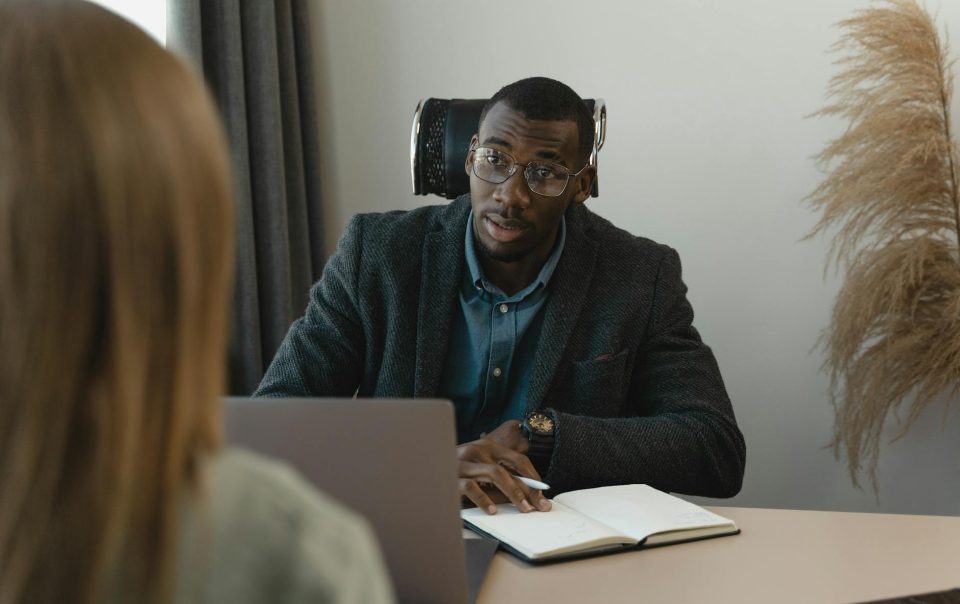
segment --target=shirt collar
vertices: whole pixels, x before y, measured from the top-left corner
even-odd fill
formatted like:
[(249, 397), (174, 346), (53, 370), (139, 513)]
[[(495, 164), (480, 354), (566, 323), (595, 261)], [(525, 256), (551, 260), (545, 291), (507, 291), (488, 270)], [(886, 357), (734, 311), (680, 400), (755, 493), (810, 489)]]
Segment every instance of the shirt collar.
[[(479, 262), (473, 230), (473, 213), (471, 209), (467, 220), (464, 246), (466, 262), (470, 275), (471, 281), (475, 287), (484, 289), (488, 292), (506, 297), (500, 289), (486, 279)], [(520, 301), (541, 286), (546, 287), (558, 263), (564, 247), (566, 234), (565, 217), (561, 216), (557, 239), (550, 255), (544, 263), (536, 278), (526, 288), (511, 297)]]

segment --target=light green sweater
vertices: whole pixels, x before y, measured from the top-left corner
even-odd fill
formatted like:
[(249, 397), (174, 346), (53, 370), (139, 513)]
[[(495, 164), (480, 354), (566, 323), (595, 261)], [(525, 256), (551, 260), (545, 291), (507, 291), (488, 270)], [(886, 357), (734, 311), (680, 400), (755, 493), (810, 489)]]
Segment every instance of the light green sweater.
[(375, 538), (364, 520), (314, 488), (287, 466), (243, 450), (227, 449), (215, 456), (206, 467), (205, 499), (186, 505), (174, 602), (179, 603), (354, 603), (372, 604), (394, 602), (394, 596)]

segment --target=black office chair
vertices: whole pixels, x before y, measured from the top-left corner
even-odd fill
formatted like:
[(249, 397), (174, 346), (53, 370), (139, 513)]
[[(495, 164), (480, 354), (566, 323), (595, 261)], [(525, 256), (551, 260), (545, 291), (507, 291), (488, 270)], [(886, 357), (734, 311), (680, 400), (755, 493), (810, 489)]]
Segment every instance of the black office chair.
[[(434, 194), (453, 199), (469, 191), (469, 177), (464, 168), (471, 137), (477, 132), (480, 112), (488, 99), (448, 99), (428, 98), (418, 103), (414, 117), (411, 138), (411, 174), (414, 195)], [(590, 164), (596, 167), (598, 153), (605, 141), (606, 119), (606, 107), (603, 99), (584, 99), (585, 103), (594, 116), (594, 147), (590, 157)], [(591, 195), (595, 198), (598, 194), (597, 180), (594, 179)]]

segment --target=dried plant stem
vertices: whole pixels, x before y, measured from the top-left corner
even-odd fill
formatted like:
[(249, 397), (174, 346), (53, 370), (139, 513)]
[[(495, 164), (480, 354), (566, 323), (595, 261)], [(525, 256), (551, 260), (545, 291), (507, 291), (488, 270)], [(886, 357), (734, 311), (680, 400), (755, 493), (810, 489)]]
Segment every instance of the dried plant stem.
[(942, 393), (956, 393), (960, 384), (960, 190), (956, 166), (957, 148), (950, 128), (951, 79), (946, 44), (941, 44), (931, 17), (913, 0), (887, 0), (840, 23), (844, 33), (834, 49), (845, 53), (838, 63), (844, 67), (830, 82), (829, 94), (833, 102), (815, 115), (837, 115), (850, 121), (848, 129), (816, 157), (829, 175), (806, 200), (823, 215), (808, 237), (836, 229), (830, 248), (830, 263), (847, 274), (834, 306), (832, 320), (821, 341), (827, 356), (825, 363), (831, 374), (831, 395), (836, 414), (833, 446), (838, 458), (845, 456), (853, 483), (859, 486), (859, 475), (865, 469), (875, 490), (880, 438), (887, 417), (905, 404), (910, 410), (899, 434), (905, 433), (923, 410)]

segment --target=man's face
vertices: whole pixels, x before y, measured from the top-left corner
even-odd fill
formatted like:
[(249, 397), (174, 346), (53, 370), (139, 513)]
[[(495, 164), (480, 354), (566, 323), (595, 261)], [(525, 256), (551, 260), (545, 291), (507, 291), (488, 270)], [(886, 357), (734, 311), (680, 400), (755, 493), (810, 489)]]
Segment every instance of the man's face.
[[(504, 183), (494, 184), (476, 177), (469, 155), (466, 167), (470, 180), (475, 240), (484, 256), (502, 262), (517, 262), (533, 255), (546, 259), (552, 248), (561, 218), (570, 203), (586, 201), (592, 182), (592, 169), (588, 168), (578, 177), (571, 176), (562, 194), (554, 198), (531, 192), (525, 180), (524, 169), (520, 166)], [(471, 141), (471, 147), (487, 147), (510, 154), (518, 164), (542, 162), (562, 165), (572, 174), (583, 168), (578, 157), (578, 128), (574, 121), (552, 121), (530, 120), (501, 101), (488, 111), (478, 133)]]

